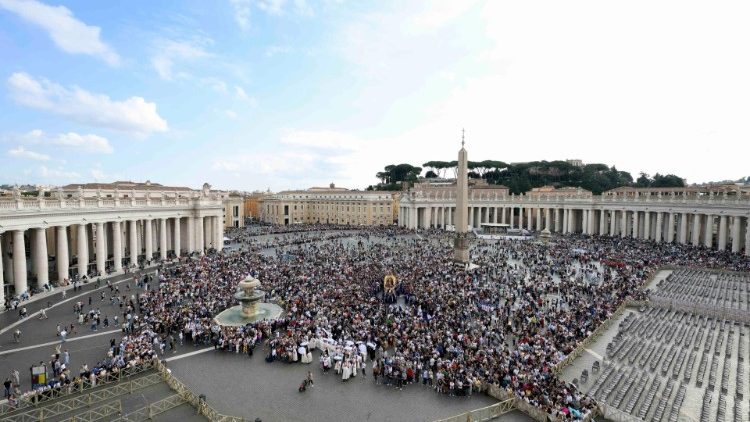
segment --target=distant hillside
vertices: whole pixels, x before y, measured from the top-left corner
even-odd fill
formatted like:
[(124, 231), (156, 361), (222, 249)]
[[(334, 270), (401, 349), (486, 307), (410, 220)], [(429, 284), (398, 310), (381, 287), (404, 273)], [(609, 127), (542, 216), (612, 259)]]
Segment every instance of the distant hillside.
[[(557, 187), (580, 187), (591, 191), (596, 194), (622, 186), (649, 187), (685, 187), (685, 180), (673, 174), (663, 175), (657, 173), (653, 177), (642, 172), (635, 181), (630, 173), (617, 170), (615, 166), (610, 167), (604, 164), (584, 164), (578, 165), (565, 161), (539, 161), (509, 164), (501, 161), (486, 160), (477, 162), (469, 161), (469, 177), (486, 179), (490, 184), (501, 184), (507, 186), (512, 192), (517, 194), (529, 191), (533, 188), (549, 185)], [(389, 165), (385, 167), (383, 172), (379, 172), (375, 175), (381, 181), (376, 185), (371, 185), (367, 189), (388, 190), (400, 190), (404, 182), (413, 183), (421, 176), (428, 178), (447, 177), (455, 177), (457, 162), (429, 161), (419, 167), (408, 164)], [(423, 170), (427, 171), (422, 175)]]

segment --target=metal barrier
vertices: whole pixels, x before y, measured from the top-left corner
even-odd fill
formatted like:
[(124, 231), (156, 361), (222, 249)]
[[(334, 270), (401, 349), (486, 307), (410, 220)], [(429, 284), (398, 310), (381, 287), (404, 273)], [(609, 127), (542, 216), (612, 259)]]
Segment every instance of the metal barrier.
[(187, 403), (178, 393), (171, 396), (150, 404), (146, 406), (114, 420), (119, 421), (140, 422), (150, 420), (157, 415), (168, 411), (181, 405)]
[(454, 416), (436, 421), (434, 422), (482, 422), (491, 420), (511, 411), (515, 409), (514, 399), (508, 399), (483, 408), (477, 409)]
[[(159, 374), (153, 374), (118, 383), (106, 388), (98, 389), (61, 400), (54, 400), (82, 392), (76, 389), (46, 400), (40, 401), (12, 411), (16, 414), (5, 415), (0, 421), (5, 422), (43, 421), (50, 418), (59, 416), (82, 408), (91, 406), (132, 392), (141, 389), (163, 382)], [(117, 381), (109, 381), (106, 385)], [(25, 409), (29, 409), (19, 413), (18, 412)]]
[(244, 418), (220, 414), (213, 408), (201, 397), (192, 392), (187, 386), (171, 374), (162, 361), (156, 361), (154, 365), (155, 369), (159, 372), (169, 387), (185, 402), (196, 408), (198, 412), (212, 422), (250, 422)]
[(118, 400), (86, 411), (82, 413), (60, 421), (61, 422), (93, 422), (105, 419), (112, 420), (111, 416), (116, 415), (122, 415), (122, 405), (120, 400)]

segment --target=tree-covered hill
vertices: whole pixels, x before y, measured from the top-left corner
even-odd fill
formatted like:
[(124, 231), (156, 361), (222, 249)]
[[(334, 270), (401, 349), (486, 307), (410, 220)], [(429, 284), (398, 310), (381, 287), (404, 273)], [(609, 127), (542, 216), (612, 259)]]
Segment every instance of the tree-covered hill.
[[(510, 164), (495, 160), (469, 161), (469, 177), (486, 179), (488, 183), (505, 185), (515, 194), (526, 192), (533, 188), (549, 185), (557, 187), (580, 187), (591, 191), (596, 194), (622, 186), (649, 187), (685, 187), (685, 180), (672, 174), (664, 175), (657, 173), (652, 177), (642, 172), (635, 181), (629, 172), (617, 170), (615, 166), (610, 167), (604, 164), (589, 164), (578, 166), (565, 161), (539, 161)], [(376, 185), (369, 186), (367, 190), (401, 190), (404, 184), (415, 183), (426, 168), (425, 178), (455, 178), (457, 161), (429, 161), (419, 167), (408, 164), (389, 165), (385, 167), (383, 172), (379, 172), (375, 175), (381, 181)]]

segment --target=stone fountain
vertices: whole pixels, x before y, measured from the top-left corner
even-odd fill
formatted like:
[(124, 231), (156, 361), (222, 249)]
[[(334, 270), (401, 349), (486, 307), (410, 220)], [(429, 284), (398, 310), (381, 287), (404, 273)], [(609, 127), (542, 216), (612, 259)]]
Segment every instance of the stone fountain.
[(215, 317), (216, 322), (221, 325), (228, 326), (240, 326), (256, 322), (262, 320), (273, 320), (279, 318), (283, 310), (277, 305), (270, 303), (262, 302), (265, 293), (257, 289), (262, 285), (259, 280), (251, 276), (248, 276), (238, 284), (238, 289), (234, 296), (240, 304), (227, 309)]

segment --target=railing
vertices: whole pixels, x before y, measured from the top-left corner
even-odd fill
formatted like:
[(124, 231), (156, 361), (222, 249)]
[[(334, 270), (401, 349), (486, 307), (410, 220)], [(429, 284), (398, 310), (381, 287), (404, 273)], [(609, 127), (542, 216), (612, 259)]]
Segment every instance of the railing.
[(87, 198), (83, 200), (70, 198), (60, 199), (52, 199), (48, 198), (32, 199), (24, 198), (16, 199), (0, 198), (0, 211), (6, 211), (24, 209), (33, 210), (71, 208), (75, 209), (88, 208), (132, 208), (136, 207), (140, 208), (145, 207), (152, 208), (166, 208), (180, 206), (188, 206), (193, 202), (212, 206), (221, 205), (221, 200), (217, 199), (199, 198), (189, 198), (167, 199), (162, 203), (161, 199), (156, 199), (149, 201), (145, 199), (138, 199), (133, 202), (127, 198), (122, 198), (118, 201), (110, 199)]
[[(125, 368), (115, 373), (109, 373), (106, 379), (98, 380), (96, 386), (92, 386), (87, 380), (76, 386), (71, 384), (42, 392), (34, 392), (34, 394), (21, 397), (16, 405), (6, 402), (0, 404), (0, 415), (4, 415), (12, 412), (17, 412), (24, 409), (33, 408), (40, 411), (46, 407), (36, 407), (41, 404), (66, 397), (106, 385), (114, 384), (151, 369), (150, 365), (145, 364), (129, 368)], [(150, 377), (143, 377), (124, 384), (116, 385), (111, 389), (120, 391), (124, 388), (145, 388), (142, 385), (148, 381), (142, 379)], [(92, 391), (92, 392), (84, 396), (78, 396), (69, 400), (77, 400), (81, 397), (87, 397), (91, 395), (94, 397), (104, 397), (109, 393), (105, 391), (110, 389)], [(119, 394), (121, 395), (133, 390), (129, 390)], [(2, 421), (7, 420), (3, 417)], [(26, 419), (17, 419), (21, 421)]]
[(158, 401), (157, 401), (114, 420), (117, 421), (139, 422), (151, 420), (155, 416), (187, 403), (179, 394), (175, 394)]
[(434, 422), (482, 422), (491, 420), (511, 411), (515, 409), (514, 399), (508, 399), (483, 408), (477, 409), (454, 416), (436, 421)]
[(156, 361), (154, 367), (161, 375), (169, 387), (176, 392), (178, 396), (198, 410), (198, 412), (212, 422), (250, 422), (243, 418), (225, 415), (221, 414), (213, 408), (201, 397), (192, 392), (187, 386), (171, 374), (162, 361)]
[(117, 401), (105, 404), (101, 406), (87, 410), (86, 412), (61, 420), (61, 422), (92, 422), (106, 419), (107, 420), (112, 420), (111, 416), (116, 415), (122, 415), (122, 404), (120, 400)]

